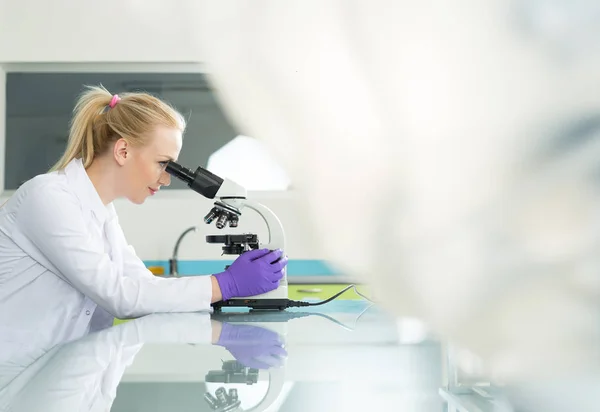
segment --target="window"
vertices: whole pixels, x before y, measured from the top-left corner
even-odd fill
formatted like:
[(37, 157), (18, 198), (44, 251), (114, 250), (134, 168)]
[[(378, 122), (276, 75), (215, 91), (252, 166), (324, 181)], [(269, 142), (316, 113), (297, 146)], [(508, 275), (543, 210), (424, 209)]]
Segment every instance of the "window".
[(258, 139), (240, 135), (223, 146), (209, 157), (207, 169), (219, 176), (229, 178), (249, 190), (259, 191), (264, 190), (285, 190), (289, 188), (290, 182), (288, 175), (275, 160), (271, 154)]
[[(116, 93), (141, 90), (149, 92), (171, 103), (189, 120), (179, 161), (182, 165), (194, 169), (198, 166), (207, 167), (211, 157), (214, 174), (221, 172), (235, 181), (241, 170), (236, 166), (243, 164), (254, 164), (261, 173), (245, 175), (242, 183), (250, 190), (279, 190), (287, 188), (281, 170), (260, 148), (260, 142), (243, 137), (239, 146), (234, 139), (240, 134), (224, 115), (203, 74), (186, 72), (174, 73), (137, 70), (136, 72), (115, 70), (103, 72), (79, 71), (12, 71), (8, 70), (6, 83), (5, 190), (14, 190), (25, 181), (38, 174), (44, 173), (58, 160), (66, 145), (69, 122), (76, 99), (86, 85), (102, 84), (110, 91)], [(186, 185), (174, 178), (168, 189), (183, 189)], [(252, 150), (250, 159), (247, 152), (242, 157), (239, 147), (247, 151)]]

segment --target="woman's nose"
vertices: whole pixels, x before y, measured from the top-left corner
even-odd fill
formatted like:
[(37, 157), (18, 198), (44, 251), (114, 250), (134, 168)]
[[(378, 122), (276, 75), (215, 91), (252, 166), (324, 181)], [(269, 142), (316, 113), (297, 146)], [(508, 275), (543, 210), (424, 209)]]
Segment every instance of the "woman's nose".
[(170, 174), (166, 172), (162, 172), (161, 174), (161, 178), (159, 179), (159, 183), (163, 186), (169, 186), (171, 182), (171, 176)]

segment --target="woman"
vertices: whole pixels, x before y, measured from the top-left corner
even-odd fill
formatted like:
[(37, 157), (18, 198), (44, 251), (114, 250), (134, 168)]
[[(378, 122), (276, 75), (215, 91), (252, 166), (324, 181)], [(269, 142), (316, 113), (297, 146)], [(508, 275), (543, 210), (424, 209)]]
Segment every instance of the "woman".
[[(124, 318), (136, 317), (156, 312), (183, 312), (207, 310), (213, 302), (263, 293), (275, 289), (283, 275), (287, 260), (282, 251), (256, 250), (243, 254), (224, 272), (209, 276), (178, 278), (160, 278), (151, 274), (126, 241), (112, 203), (115, 199), (124, 197), (137, 204), (170, 183), (170, 177), (165, 168), (169, 160), (177, 159), (181, 149), (185, 122), (182, 116), (169, 105), (150, 95), (142, 93), (130, 93), (122, 96), (112, 95), (103, 87), (89, 87), (75, 106), (66, 152), (49, 173), (37, 176), (23, 184), (0, 210), (0, 337), (0, 341), (22, 344), (29, 340), (49, 339), (55, 341), (79, 337), (88, 331), (111, 325), (113, 317)], [(3, 325), (10, 334), (2, 333)]]

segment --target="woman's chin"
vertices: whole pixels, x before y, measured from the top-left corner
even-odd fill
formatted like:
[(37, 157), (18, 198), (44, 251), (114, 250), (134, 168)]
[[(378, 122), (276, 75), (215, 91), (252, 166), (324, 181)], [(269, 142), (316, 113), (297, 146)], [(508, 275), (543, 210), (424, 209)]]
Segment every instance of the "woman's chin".
[(143, 204), (150, 195), (148, 194), (149, 195), (141, 196), (128, 196), (128, 200), (133, 203), (139, 205)]

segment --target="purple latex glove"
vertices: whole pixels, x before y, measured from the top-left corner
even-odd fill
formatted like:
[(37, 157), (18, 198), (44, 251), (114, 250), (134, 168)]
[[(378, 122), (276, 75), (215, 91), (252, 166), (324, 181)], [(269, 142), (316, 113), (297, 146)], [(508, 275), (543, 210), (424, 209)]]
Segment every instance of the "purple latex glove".
[(222, 346), (228, 350), (238, 362), (247, 367), (261, 369), (266, 369), (282, 366), (284, 361), (287, 356), (287, 352), (283, 347), (283, 342), (280, 335), (266, 328), (249, 325), (240, 325), (223, 323), (221, 333), (216, 345)]
[(270, 251), (267, 249), (257, 249), (246, 252), (241, 255), (223, 272), (214, 275), (220, 287), (223, 300), (227, 300), (233, 297), (243, 297), (256, 295), (268, 292), (277, 288), (280, 280), (283, 276), (283, 271), (287, 264), (288, 260), (281, 250)]

